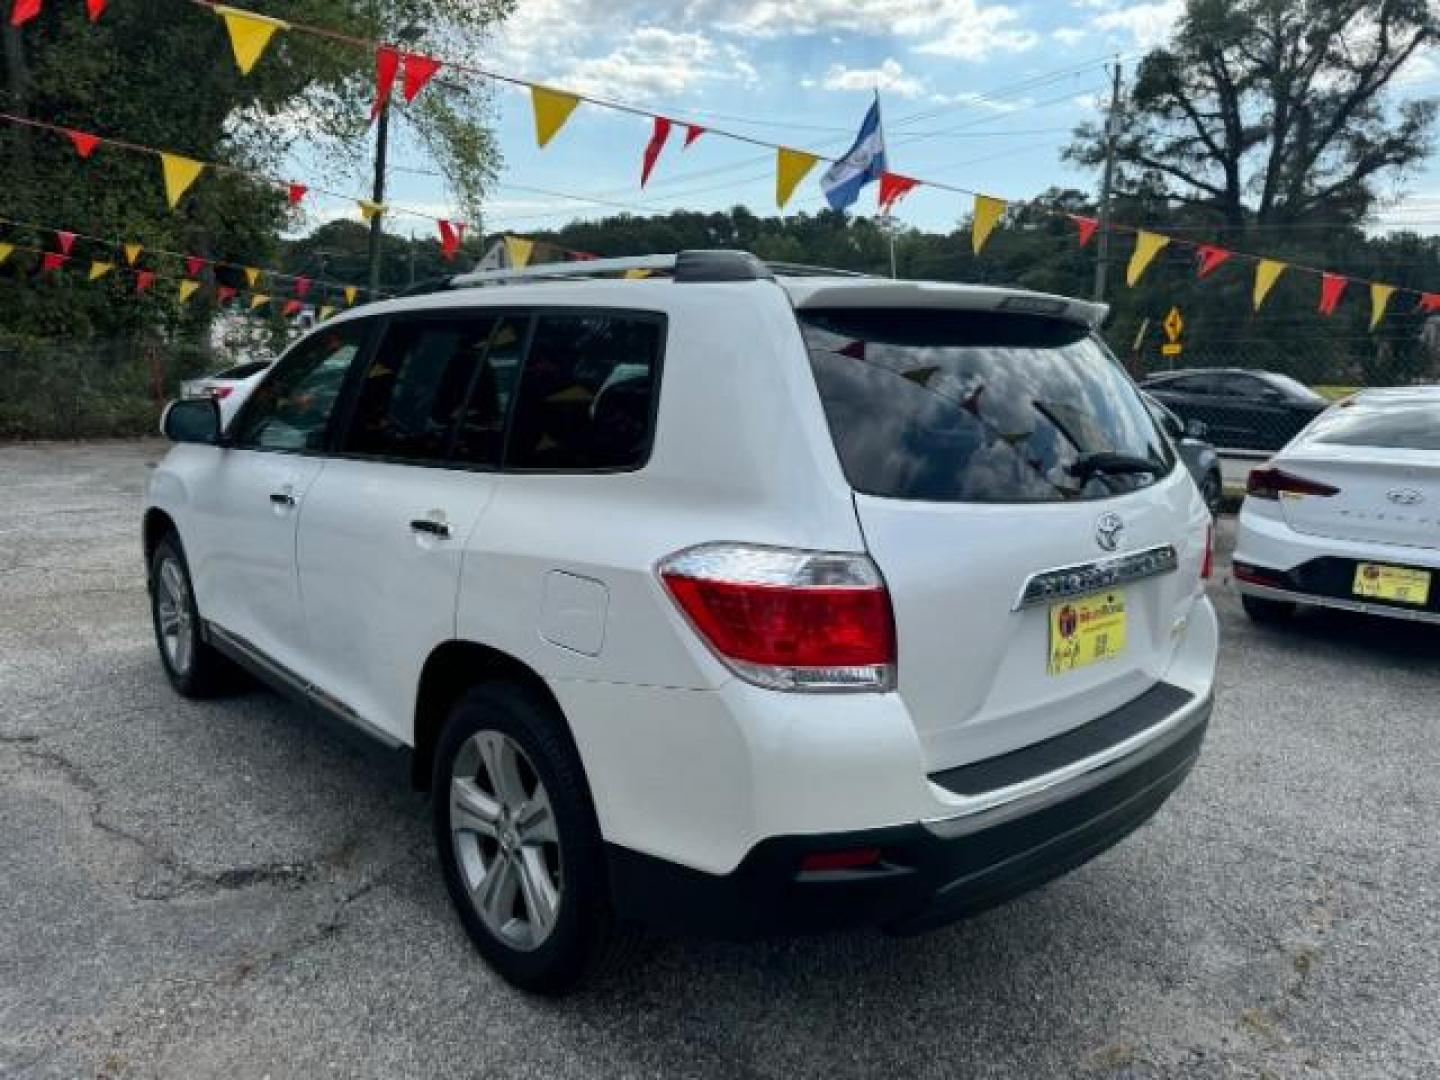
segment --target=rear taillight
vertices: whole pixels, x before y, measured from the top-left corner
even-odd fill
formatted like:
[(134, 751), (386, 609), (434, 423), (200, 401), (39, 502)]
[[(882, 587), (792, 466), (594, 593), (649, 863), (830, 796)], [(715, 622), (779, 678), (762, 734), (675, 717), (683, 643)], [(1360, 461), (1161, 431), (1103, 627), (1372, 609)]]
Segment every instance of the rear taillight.
[(218, 386), (211, 389), (210, 393), (212, 397), (218, 400), (222, 400), (230, 395), (234, 388), (230, 386)]
[(1276, 500), (1286, 494), (1328, 497), (1337, 494), (1340, 489), (1331, 485), (1294, 475), (1277, 468), (1269, 467), (1252, 470), (1248, 476), (1246, 490), (1247, 496), (1259, 499)]
[(741, 678), (765, 688), (794, 691), (883, 691), (893, 688), (895, 672), (895, 631), (889, 597), (877, 568), (866, 555), (812, 552), (736, 544), (711, 544), (681, 551), (663, 560), (657, 569), (662, 581), (687, 619), (716, 655)]
[(1208, 580), (1212, 577), (1214, 557), (1213, 525), (1206, 525), (1205, 544), (1200, 576), (1202, 580)]

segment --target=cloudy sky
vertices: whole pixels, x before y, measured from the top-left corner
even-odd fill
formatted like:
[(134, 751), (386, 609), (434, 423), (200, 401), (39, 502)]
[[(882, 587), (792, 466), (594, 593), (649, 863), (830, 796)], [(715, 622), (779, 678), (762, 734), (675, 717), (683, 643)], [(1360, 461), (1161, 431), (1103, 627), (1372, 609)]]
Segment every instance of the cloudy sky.
[[(520, 0), (519, 9), (487, 50), (486, 63), (500, 71), (820, 153), (841, 153), (852, 139), (876, 87), (880, 90), (892, 169), (1013, 198), (1027, 197), (1051, 185), (1095, 186), (1095, 178), (1061, 164), (1058, 153), (1076, 122), (1095, 116), (1108, 91), (1107, 63), (1118, 54), (1129, 71), (1145, 49), (1165, 40), (1183, 3), (1175, 0)], [(519, 92), (497, 94), (505, 169), (488, 209), (487, 229), (502, 227), (518, 232), (557, 226), (576, 216), (748, 205), (758, 213), (774, 212), (773, 152), (707, 136), (682, 153), (674, 138), (644, 193), (637, 182), (649, 121), (583, 105), (545, 151), (536, 149), (529, 100)], [(442, 187), (403, 146), (392, 182), (392, 202), (439, 210), (447, 204)], [(921, 189), (901, 203), (901, 218), (925, 229), (950, 227), (969, 210), (963, 197)], [(1393, 215), (1412, 224), (1440, 223), (1440, 174), (1413, 181), (1416, 198)], [(822, 165), (801, 186), (790, 208), (814, 210), (823, 204), (817, 181)], [(1440, 82), (1427, 64), (1412, 75), (1414, 89), (1436, 93)], [(396, 216), (392, 229), (428, 231), (425, 222)], [(873, 187), (856, 209), (873, 212)]]

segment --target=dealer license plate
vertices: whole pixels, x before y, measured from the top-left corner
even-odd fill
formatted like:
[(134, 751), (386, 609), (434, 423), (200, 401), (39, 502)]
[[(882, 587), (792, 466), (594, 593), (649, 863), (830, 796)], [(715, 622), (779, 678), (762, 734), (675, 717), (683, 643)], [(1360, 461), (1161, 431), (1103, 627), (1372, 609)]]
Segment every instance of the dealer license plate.
[(1430, 571), (1368, 563), (1359, 563), (1356, 568), (1352, 592), (1357, 596), (1420, 605), (1428, 603), (1431, 575)]
[(1122, 589), (1080, 599), (1066, 601), (1051, 606), (1049, 614), (1049, 656), (1047, 670), (1050, 675), (1058, 675), (1117, 657), (1124, 651), (1126, 642), (1126, 600)]

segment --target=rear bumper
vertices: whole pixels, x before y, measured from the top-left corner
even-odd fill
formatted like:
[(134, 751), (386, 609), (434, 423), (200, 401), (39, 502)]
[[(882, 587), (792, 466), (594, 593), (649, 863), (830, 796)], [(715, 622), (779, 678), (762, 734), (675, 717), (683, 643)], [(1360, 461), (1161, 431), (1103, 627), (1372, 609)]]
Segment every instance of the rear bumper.
[[(1211, 698), (1190, 701), (1122, 756), (971, 814), (902, 826), (831, 834), (773, 837), (754, 846), (733, 872), (716, 876), (611, 844), (609, 848), (613, 901), (620, 916), (676, 931), (732, 938), (816, 932), (858, 925), (876, 925), (898, 933), (921, 932), (975, 914), (1077, 867), (1112, 846), (1151, 817), (1188, 774), (1197, 759), (1212, 708)], [(863, 869), (814, 872), (802, 871), (802, 859), (812, 853), (878, 848), (881, 861)]]

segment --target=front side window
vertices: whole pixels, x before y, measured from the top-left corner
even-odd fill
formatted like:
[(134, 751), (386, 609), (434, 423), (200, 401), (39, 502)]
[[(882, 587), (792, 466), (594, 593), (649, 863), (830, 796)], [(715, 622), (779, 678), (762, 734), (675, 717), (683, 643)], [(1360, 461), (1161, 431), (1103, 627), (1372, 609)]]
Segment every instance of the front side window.
[[(1096, 499), (1142, 488), (1173, 468), (1174, 456), (1133, 386), (1110, 354), (1081, 326), (1033, 316), (931, 309), (834, 309), (801, 311), (800, 320), (829, 426), (846, 476), (855, 490), (877, 496), (924, 501), (1006, 503)], [(1094, 468), (1097, 455), (1123, 455), (1138, 471)]]
[(663, 324), (659, 319), (596, 312), (580, 314), (542, 314), (538, 317), (519, 384), (506, 457), (506, 467), (547, 470), (585, 470), (636, 468), (645, 462), (651, 441)]
[(283, 358), (245, 404), (230, 434), (234, 445), (247, 448), (290, 451), (311, 451), (323, 449), (332, 414), (348, 373), (363, 344), (369, 326), (365, 320), (353, 320), (317, 332), (306, 339)]
[(356, 403), (342, 447), (345, 453), (383, 457), (394, 460), (444, 462), (448, 456), (451, 438), (465, 412), (466, 403), (484, 371), (486, 351), (495, 326), (495, 318), (485, 315), (444, 319), (396, 319), (389, 324), (357, 388)]

